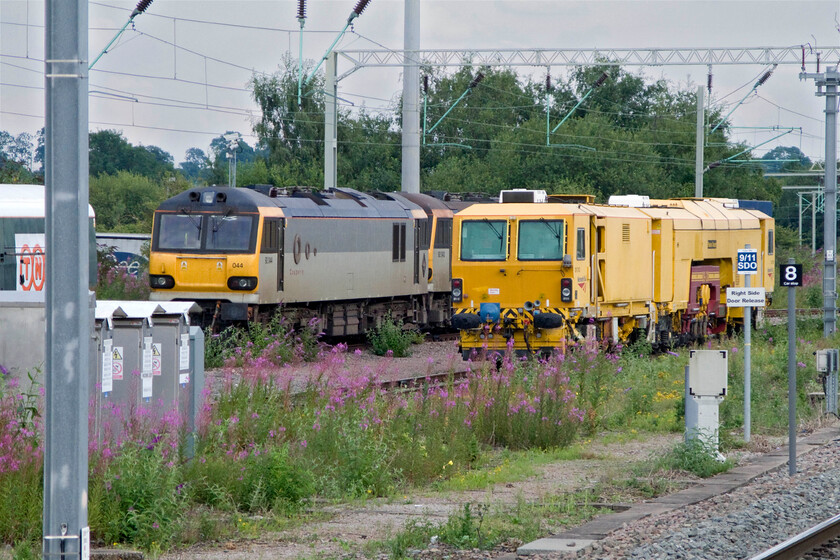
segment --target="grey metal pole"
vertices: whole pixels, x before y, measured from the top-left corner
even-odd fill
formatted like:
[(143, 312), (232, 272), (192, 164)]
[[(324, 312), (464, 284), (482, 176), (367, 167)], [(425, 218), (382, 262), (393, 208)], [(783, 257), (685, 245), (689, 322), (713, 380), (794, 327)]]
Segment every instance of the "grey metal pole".
[(79, 556), (80, 535), (87, 526), (89, 342), (93, 327), (89, 310), (88, 125), (88, 6), (87, 0), (46, 0), (45, 45), (46, 140), (45, 144), (46, 214), (46, 335), (43, 548), (44, 557), (58, 558), (63, 548), (67, 555)]
[(325, 69), (325, 122), (324, 163), (324, 189), (336, 188), (337, 178), (337, 82), (336, 78), (337, 68), (337, 53), (331, 52), (327, 57)]
[(700, 85), (697, 90), (697, 113), (696, 136), (695, 182), (695, 197), (700, 199), (703, 195), (703, 175), (704, 153), (705, 109), (704, 111), (704, 86)]
[[(749, 443), (751, 439), (751, 315), (752, 307), (746, 306), (744, 309), (744, 441)], [(751, 287), (751, 275), (745, 275), (745, 288)], [(750, 244), (746, 244), (744, 248), (751, 249)]]
[(823, 73), (800, 73), (800, 79), (814, 79), (817, 86), (817, 97), (824, 96), (826, 119), (824, 206), (824, 255), (823, 270), (824, 336), (830, 336), (836, 329), (836, 238), (837, 202), (837, 145), (836, 128), (838, 85), (840, 81), (840, 71), (830, 70)]
[(811, 256), (815, 256), (816, 252), (816, 218), (817, 192), (813, 192), (811, 196)]
[(802, 201), (803, 193), (797, 193), (798, 197), (799, 214), (798, 217), (798, 228), (799, 246), (803, 245), (802, 244)]
[(415, 193), (420, 193), (420, 129), (419, 125), (420, 117), (419, 107), (420, 85), (418, 54), (420, 47), (420, 0), (404, 0), (404, 46), (406, 53), (405, 63), (403, 67), (402, 152), (401, 191)]
[[(789, 410), (789, 475), (793, 476), (796, 472), (796, 360), (796, 327), (795, 304), (795, 287), (788, 287), (788, 376), (789, 386), (788, 390)], [(795, 260), (791, 258), (788, 264), (794, 264)]]
[(827, 71), (825, 75), (826, 127), (825, 160), (824, 236), (824, 252), (825, 256), (824, 265), (824, 336), (829, 336), (836, 331), (836, 288), (837, 192), (837, 144), (836, 140), (837, 90), (840, 74), (836, 71)]

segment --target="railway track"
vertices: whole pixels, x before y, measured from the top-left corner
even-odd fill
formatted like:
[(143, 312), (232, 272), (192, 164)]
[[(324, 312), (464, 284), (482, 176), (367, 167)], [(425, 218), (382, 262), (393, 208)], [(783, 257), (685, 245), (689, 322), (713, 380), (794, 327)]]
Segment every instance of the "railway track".
[[(823, 311), (821, 308), (797, 308), (794, 313), (798, 316), (818, 316), (822, 315)], [(784, 318), (788, 316), (788, 309), (766, 309), (764, 312), (765, 316), (769, 318)]]
[(836, 515), (785, 541), (751, 558), (750, 560), (792, 560), (814, 551), (826, 543), (840, 536), (840, 515)]

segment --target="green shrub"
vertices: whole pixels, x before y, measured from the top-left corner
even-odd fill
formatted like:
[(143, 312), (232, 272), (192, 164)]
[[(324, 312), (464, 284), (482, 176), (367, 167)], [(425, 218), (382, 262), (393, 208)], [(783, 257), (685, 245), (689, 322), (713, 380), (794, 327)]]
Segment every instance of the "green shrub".
[(165, 550), (175, 540), (180, 529), (181, 521), (188, 506), (188, 486), (181, 481), (182, 471), (156, 447), (152, 444), (147, 445), (126, 443), (100, 476), (91, 481), (89, 520), (92, 531), (109, 543), (119, 542), (139, 546), (146, 550), (155, 551)]
[(380, 324), (371, 330), (368, 334), (368, 339), (374, 354), (382, 356), (390, 353), (395, 357), (406, 357), (410, 355), (410, 348), (412, 344), (422, 342), (423, 336), (416, 332), (405, 329), (402, 320), (395, 321), (389, 312), (384, 318)]
[(251, 455), (243, 466), (245, 475), (239, 492), (238, 503), (241, 510), (251, 512), (274, 510), (284, 512), (296, 510), (315, 492), (313, 476), (306, 466), (290, 457), (288, 446), (284, 445), (270, 450), (257, 456)]
[(720, 462), (717, 457), (717, 451), (699, 438), (695, 438), (686, 442), (678, 444), (655, 463), (658, 468), (662, 470), (690, 472), (702, 478), (707, 478), (728, 470), (734, 466), (734, 462), (730, 458)]
[(205, 330), (205, 367), (209, 369), (220, 368), (229, 360), (238, 367), (263, 358), (275, 366), (297, 361), (311, 361), (317, 358), (320, 348), (319, 338), (321, 334), (318, 328), (318, 320), (312, 320), (304, 327), (298, 330), (293, 329), (279, 310), (268, 323), (252, 322), (243, 327), (231, 326), (217, 334)]

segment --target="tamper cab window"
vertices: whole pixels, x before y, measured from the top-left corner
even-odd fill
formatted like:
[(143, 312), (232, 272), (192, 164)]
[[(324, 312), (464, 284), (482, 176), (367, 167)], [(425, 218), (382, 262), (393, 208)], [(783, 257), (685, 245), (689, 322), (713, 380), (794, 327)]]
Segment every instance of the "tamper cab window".
[(563, 260), (564, 252), (564, 220), (552, 220), (540, 219), (536, 220), (521, 221), (519, 225), (518, 250), (518, 260)]
[(486, 218), (482, 220), (472, 220), (461, 222), (461, 260), (505, 260), (507, 253), (507, 220), (490, 220)]

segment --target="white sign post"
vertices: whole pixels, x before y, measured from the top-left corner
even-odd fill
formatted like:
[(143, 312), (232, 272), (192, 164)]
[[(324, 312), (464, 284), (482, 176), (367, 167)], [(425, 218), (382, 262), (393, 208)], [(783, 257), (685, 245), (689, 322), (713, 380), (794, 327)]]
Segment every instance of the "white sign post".
[[(745, 303), (740, 306), (745, 307), (744, 314), (744, 390), (744, 441), (748, 443), (751, 437), (751, 317), (753, 304)], [(750, 292), (750, 276), (758, 274), (758, 267), (757, 250), (753, 249), (747, 244), (744, 250), (737, 250), (737, 273), (745, 276), (745, 291)], [(733, 291), (730, 287), (727, 291), (727, 306), (731, 305), (729, 301), (729, 294)], [(744, 293), (744, 302), (751, 297), (748, 293)]]

